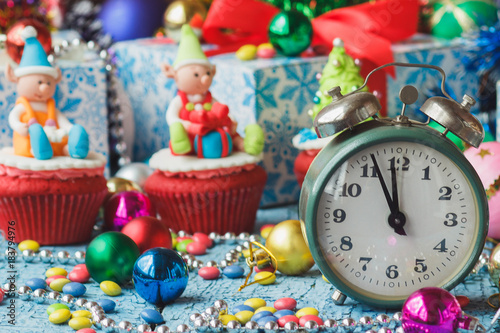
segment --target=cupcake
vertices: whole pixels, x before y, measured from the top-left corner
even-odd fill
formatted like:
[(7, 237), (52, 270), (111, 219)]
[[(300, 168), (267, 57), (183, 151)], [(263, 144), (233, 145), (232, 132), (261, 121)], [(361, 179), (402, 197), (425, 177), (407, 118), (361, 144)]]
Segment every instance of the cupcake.
[[(44, 160), (14, 155), (13, 148), (2, 148), (0, 152), (0, 227), (7, 235), (14, 236), (14, 241), (18, 242), (28, 239), (34, 240), (43, 245), (59, 245), (89, 241), (99, 209), (107, 193), (106, 179), (102, 176), (106, 160), (100, 155), (91, 152), (85, 159), (75, 159), (68, 156), (58, 156), (48, 160)], [(8, 221), (15, 221), (12, 226)]]
[(214, 232), (221, 234), (228, 232), (240, 233), (253, 231), (256, 214), (267, 177), (265, 170), (256, 164), (262, 157), (254, 156), (241, 152), (236, 152), (227, 157), (215, 159), (200, 159), (195, 156), (174, 156), (169, 149), (163, 149), (153, 155), (150, 161), (150, 165), (155, 171), (147, 180), (144, 188), (164, 223), (176, 231), (183, 230), (190, 233), (199, 232), (209, 233)]

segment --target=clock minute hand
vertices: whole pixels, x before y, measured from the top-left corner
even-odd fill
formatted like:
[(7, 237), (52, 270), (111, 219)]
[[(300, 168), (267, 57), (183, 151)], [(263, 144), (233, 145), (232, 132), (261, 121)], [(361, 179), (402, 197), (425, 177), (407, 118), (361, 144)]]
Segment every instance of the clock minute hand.
[(390, 195), (388, 189), (384, 180), (378, 164), (375, 158), (374, 154), (370, 154), (370, 156), (373, 162), (377, 176), (381, 185), (386, 200), (390, 209), (391, 213), (395, 213), (395, 207)]

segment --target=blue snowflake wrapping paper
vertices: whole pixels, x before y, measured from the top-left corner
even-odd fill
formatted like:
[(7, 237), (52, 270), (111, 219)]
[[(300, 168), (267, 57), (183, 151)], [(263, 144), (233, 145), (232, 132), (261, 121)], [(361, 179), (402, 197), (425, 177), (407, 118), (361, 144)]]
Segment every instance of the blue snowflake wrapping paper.
[[(99, 60), (84, 62), (79, 62), (67, 60), (61, 60), (56, 64), (62, 69), (62, 80), (57, 86), (55, 96), (56, 106), (72, 123), (81, 125), (89, 132), (90, 142), (90, 149), (109, 158), (107, 109), (106, 74), (103, 62)], [(0, 76), (0, 147), (12, 146), (12, 131), (8, 124), (8, 116), (15, 104), (17, 98), (16, 85), (8, 81), (2, 69)]]

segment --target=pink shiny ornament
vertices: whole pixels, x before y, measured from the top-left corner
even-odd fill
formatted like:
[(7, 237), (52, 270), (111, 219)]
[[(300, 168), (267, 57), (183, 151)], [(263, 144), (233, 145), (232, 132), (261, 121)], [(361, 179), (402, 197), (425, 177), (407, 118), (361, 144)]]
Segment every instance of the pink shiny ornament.
[(410, 295), (403, 305), (402, 312), (402, 327), (406, 333), (419, 333), (423, 332), (432, 333), (456, 333), (458, 328), (469, 330), (477, 325), (477, 319), (463, 314), (457, 299), (447, 291), (443, 289), (435, 287), (427, 287), (419, 290)]
[(136, 191), (125, 191), (114, 194), (108, 201), (105, 206), (104, 214), (105, 224), (108, 229), (114, 231), (119, 231), (134, 218), (144, 216), (154, 216), (155, 212), (148, 197), (144, 194)]

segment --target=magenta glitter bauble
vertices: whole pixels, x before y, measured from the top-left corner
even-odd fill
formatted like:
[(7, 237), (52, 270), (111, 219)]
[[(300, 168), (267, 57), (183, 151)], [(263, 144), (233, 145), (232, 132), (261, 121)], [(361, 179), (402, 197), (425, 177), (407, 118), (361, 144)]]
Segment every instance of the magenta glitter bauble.
[(125, 191), (114, 194), (106, 203), (104, 211), (105, 225), (108, 230), (119, 231), (134, 218), (144, 216), (155, 216), (155, 212), (148, 197), (144, 194), (136, 191)]
[(422, 332), (433, 333), (455, 333), (459, 327), (459, 322), (463, 320), (462, 315), (462, 311), (456, 298), (447, 291), (443, 289), (434, 287), (427, 287), (419, 290), (410, 295), (403, 305), (402, 314), (402, 327), (406, 333), (418, 333)]

